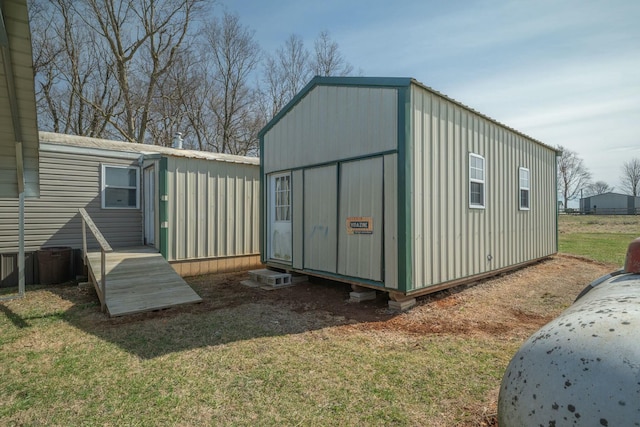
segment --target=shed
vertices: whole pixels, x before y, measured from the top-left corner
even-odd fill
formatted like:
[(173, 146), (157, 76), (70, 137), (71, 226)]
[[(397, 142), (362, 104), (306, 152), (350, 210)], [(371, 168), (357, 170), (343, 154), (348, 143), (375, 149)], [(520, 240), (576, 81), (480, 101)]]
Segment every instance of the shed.
[(640, 214), (640, 197), (636, 197), (629, 195), (610, 192), (594, 195), (580, 199), (580, 212), (585, 214), (604, 215), (635, 215)]
[[(39, 162), (40, 166), (40, 199), (26, 201), (25, 248), (29, 257), (43, 247), (70, 247), (79, 250), (82, 246), (82, 234), (79, 208), (84, 208), (112, 247), (117, 248), (146, 245), (157, 249), (180, 275), (186, 276), (215, 272), (244, 270), (259, 265), (259, 167), (257, 158), (188, 150), (44, 132), (40, 132)], [(13, 213), (17, 208), (17, 201), (0, 198), (0, 263), (3, 282), (11, 280), (16, 251), (17, 225)], [(33, 260), (27, 275), (30, 282), (38, 281)]]
[(262, 204), (262, 261), (272, 268), (324, 277), (387, 292), (395, 302), (411, 301), (413, 297), (532, 263), (557, 252), (556, 150), (469, 108), (410, 78), (315, 77), (260, 133)]

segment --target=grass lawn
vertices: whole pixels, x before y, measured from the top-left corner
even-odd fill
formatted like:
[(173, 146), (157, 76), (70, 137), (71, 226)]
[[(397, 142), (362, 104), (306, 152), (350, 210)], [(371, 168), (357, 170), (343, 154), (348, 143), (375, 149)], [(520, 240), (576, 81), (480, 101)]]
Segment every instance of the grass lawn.
[[(196, 313), (174, 311), (172, 315), (146, 315), (125, 319), (104, 319), (89, 296), (77, 297), (75, 286), (30, 289), (26, 300), (0, 304), (0, 396), (0, 425), (279, 425), (464, 425), (478, 417), (478, 403), (489, 405), (488, 394), (500, 380), (504, 369), (520, 341), (449, 335), (411, 335), (353, 329), (344, 318), (318, 319), (328, 314), (291, 311), (282, 307), (257, 303)], [(460, 407), (460, 401), (474, 403)]]
[(602, 262), (623, 266), (628, 244), (634, 239), (640, 236), (640, 216), (606, 216), (584, 215), (560, 215), (559, 220), (559, 252), (583, 256)]
[[(100, 313), (94, 290), (81, 290), (72, 285), (27, 287), (27, 298), (0, 303), (0, 425), (179, 425), (426, 426), (490, 426), (495, 419), (497, 393), (502, 375), (512, 355), (527, 337), (567, 307), (588, 282), (612, 270), (611, 264), (604, 265), (559, 255), (546, 262), (477, 284), (418, 299), (418, 306), (404, 314), (388, 313), (384, 294), (375, 301), (356, 305), (347, 303), (349, 289), (346, 285), (304, 284), (271, 292), (239, 285), (242, 275), (200, 276), (188, 281), (205, 302), (200, 304), (110, 320)], [(640, 235), (640, 222), (635, 218), (560, 217), (560, 250), (619, 265), (631, 236)]]

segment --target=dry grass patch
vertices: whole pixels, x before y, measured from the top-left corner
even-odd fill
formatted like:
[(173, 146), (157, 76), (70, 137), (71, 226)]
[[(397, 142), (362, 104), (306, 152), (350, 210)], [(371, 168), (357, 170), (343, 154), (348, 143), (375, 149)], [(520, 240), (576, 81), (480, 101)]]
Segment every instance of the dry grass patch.
[(618, 215), (559, 215), (559, 230), (560, 234), (582, 233), (598, 233), (621, 234), (634, 234), (640, 237), (640, 216)]
[(399, 315), (388, 312), (385, 295), (364, 304), (347, 303), (349, 286), (327, 282), (307, 283), (274, 292), (240, 286), (243, 275), (200, 276), (189, 281), (205, 301), (201, 304), (109, 320), (100, 313), (94, 294), (69, 285), (28, 290), (27, 298), (0, 304), (0, 365), (0, 423), (7, 425), (133, 424), (230, 425), (418, 425), (447, 426), (490, 425), (495, 419), (497, 393), (501, 376), (511, 356), (527, 336), (571, 303), (583, 286), (611, 269), (606, 265), (560, 256), (519, 271), (490, 280), (419, 298), (417, 308)]

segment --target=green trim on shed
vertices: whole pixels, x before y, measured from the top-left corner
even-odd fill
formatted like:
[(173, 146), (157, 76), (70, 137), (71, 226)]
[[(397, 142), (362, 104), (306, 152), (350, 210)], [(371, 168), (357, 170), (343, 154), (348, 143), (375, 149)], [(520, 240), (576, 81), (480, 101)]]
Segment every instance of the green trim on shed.
[(411, 89), (410, 85), (405, 88), (398, 88), (398, 107), (397, 111), (398, 117), (397, 141), (398, 145), (398, 187), (397, 191), (398, 205), (397, 221), (398, 227), (398, 291), (406, 292), (411, 288), (412, 278), (412, 241), (410, 237), (412, 233), (411, 190), (411, 156), (409, 150), (411, 146)]
[(266, 225), (267, 217), (265, 208), (266, 204), (266, 188), (267, 182), (264, 172), (264, 134), (262, 131), (259, 135), (259, 156), (260, 160), (259, 165), (260, 170), (259, 203), (259, 211), (262, 219), (259, 222), (259, 242), (261, 261), (262, 263), (266, 263), (267, 257), (267, 240), (266, 231), (267, 229)]
[(160, 226), (159, 228), (160, 252), (165, 259), (168, 259), (168, 179), (168, 157), (161, 157), (159, 164), (159, 218)]

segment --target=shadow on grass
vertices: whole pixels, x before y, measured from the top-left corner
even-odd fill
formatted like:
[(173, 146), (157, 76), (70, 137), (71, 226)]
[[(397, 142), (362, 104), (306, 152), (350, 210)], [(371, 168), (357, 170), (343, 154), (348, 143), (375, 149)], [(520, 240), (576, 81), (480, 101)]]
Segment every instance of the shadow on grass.
[(219, 346), (247, 340), (295, 334), (348, 324), (387, 320), (395, 315), (387, 310), (387, 294), (379, 292), (376, 300), (358, 304), (348, 302), (350, 286), (341, 283), (326, 281), (305, 282), (291, 287), (273, 290), (246, 287), (239, 282), (247, 278), (246, 274), (228, 275), (211, 275), (188, 279), (189, 284), (203, 299), (202, 303), (186, 305), (152, 312), (114, 318), (109, 318), (101, 312), (97, 297), (93, 289), (80, 290), (74, 286), (50, 287), (49, 291), (72, 303), (71, 307), (64, 312), (63, 319), (75, 327), (117, 346), (129, 353), (143, 359), (150, 359), (172, 353), (198, 348)]
[(17, 314), (5, 305), (0, 303), (0, 311), (18, 328), (23, 329), (29, 327), (30, 325), (23, 317)]

